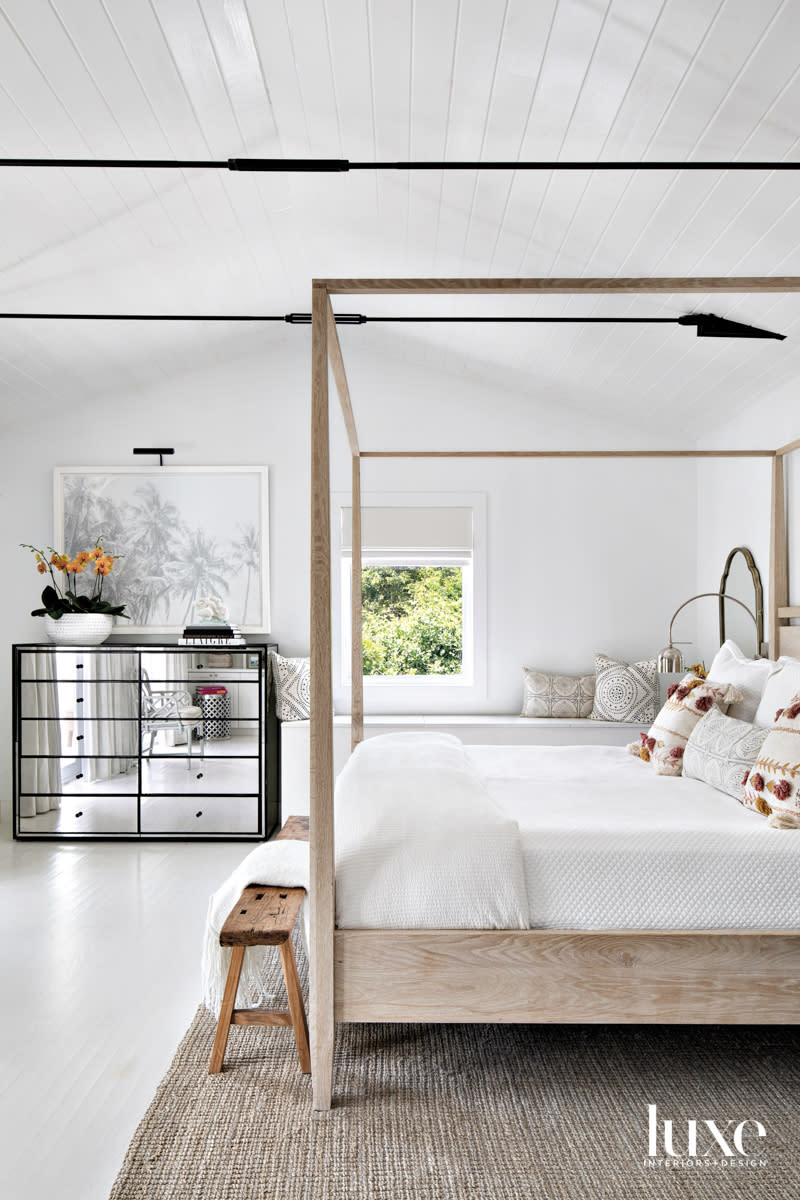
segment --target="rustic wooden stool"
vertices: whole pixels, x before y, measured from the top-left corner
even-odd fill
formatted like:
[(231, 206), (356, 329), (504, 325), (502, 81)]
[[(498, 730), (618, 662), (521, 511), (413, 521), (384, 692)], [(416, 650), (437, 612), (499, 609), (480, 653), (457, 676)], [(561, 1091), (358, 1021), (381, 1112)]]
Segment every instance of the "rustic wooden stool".
[[(245, 888), (238, 902), (225, 921), (220, 934), (220, 945), (233, 947), (208, 1073), (219, 1073), (222, 1069), (230, 1025), (292, 1026), (302, 1074), (311, 1072), (307, 1022), (292, 943), (292, 933), (306, 892), (301, 888), (282, 888), (254, 885)], [(289, 1011), (276, 1011), (268, 1009), (235, 1009), (235, 1002), (245, 949), (256, 945), (275, 945), (279, 950), (289, 1005)], [(307, 839), (308, 822), (302, 818), (290, 817), (277, 837)]]

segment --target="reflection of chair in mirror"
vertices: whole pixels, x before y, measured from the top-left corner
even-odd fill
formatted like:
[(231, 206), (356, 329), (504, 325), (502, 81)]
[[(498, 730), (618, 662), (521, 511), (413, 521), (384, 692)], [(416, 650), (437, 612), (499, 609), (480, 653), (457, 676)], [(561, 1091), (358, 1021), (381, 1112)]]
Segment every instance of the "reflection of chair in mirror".
[(142, 691), (141, 724), (142, 736), (149, 735), (149, 745), (145, 752), (148, 756), (152, 755), (156, 736), (161, 731), (180, 731), (186, 735), (188, 749), (187, 769), (191, 769), (194, 729), (198, 731), (200, 738), (200, 758), (204, 757), (205, 744), (202, 709), (192, 703), (192, 697), (188, 691), (181, 689), (152, 689), (147, 672), (142, 669)]

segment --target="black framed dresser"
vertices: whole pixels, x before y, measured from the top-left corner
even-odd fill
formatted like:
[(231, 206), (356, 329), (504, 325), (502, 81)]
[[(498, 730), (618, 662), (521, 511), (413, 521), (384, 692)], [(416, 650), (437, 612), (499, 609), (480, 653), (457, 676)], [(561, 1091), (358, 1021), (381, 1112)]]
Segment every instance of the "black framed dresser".
[(213, 647), (117, 640), (90, 647), (62, 646), (47, 642), (13, 645), (13, 830), (15, 839), (69, 839), (258, 840), (268, 837), (280, 822), (279, 730), (269, 680), (269, 654), (278, 644), (248, 640), (245, 645)]

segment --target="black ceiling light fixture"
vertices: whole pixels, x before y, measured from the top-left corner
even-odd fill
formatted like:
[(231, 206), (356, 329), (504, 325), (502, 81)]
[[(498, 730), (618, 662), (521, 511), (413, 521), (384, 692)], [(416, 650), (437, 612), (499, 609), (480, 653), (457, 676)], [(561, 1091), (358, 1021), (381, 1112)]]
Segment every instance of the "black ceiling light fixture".
[(677, 318), (679, 324), (689, 326), (696, 326), (697, 337), (724, 338), (751, 338), (785, 340), (786, 335), (752, 326), (720, 317), (714, 314), (688, 314)]

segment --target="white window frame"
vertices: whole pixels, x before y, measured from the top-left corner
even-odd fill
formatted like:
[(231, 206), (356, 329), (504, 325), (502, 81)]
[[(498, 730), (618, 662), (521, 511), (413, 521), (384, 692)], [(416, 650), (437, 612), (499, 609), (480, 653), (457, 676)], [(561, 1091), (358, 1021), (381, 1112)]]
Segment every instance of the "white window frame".
[[(366, 676), (364, 680), (367, 714), (413, 714), (482, 711), (487, 698), (487, 578), (488, 562), (487, 539), (487, 500), (485, 492), (366, 492), (362, 493), (362, 507), (467, 507), (472, 509), (473, 519), (472, 578), (470, 610), (471, 635), (470, 644), (463, 643), (464, 662), (471, 661), (471, 679), (462, 674), (455, 676)], [(351, 553), (341, 548), (341, 511), (351, 505), (350, 492), (337, 491), (331, 496), (332, 570), (332, 627), (334, 646), (334, 708), (337, 713), (349, 713), (351, 696), (350, 677), (350, 575)], [(449, 552), (433, 551), (441, 560)], [(346, 588), (342, 576), (346, 573), (348, 577)], [(391, 558), (400, 557), (392, 551)]]

